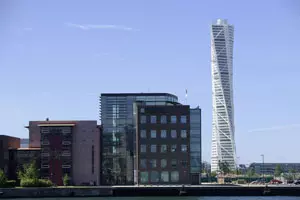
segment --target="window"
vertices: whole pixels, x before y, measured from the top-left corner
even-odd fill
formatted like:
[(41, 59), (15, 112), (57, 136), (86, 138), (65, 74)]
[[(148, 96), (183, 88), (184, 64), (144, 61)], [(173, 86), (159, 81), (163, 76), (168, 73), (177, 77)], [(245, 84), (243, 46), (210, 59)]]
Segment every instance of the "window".
[(177, 166), (177, 160), (176, 159), (172, 159), (171, 162), (171, 164), (172, 168), (176, 168)]
[(142, 107), (140, 110), (141, 113), (144, 113), (145, 111), (144, 107), (143, 109)]
[(185, 130), (181, 130), (181, 138), (186, 138), (187, 136), (187, 131)]
[(188, 162), (186, 160), (182, 160), (181, 163), (181, 164), (183, 168), (187, 168)]
[(165, 130), (161, 130), (161, 138), (166, 138), (167, 136), (167, 131)]
[(142, 138), (146, 138), (147, 137), (146, 130), (141, 130), (140, 133), (140, 137)]
[(183, 152), (187, 152), (187, 145), (181, 145), (181, 151)]
[(181, 116), (180, 121), (181, 123), (186, 124), (187, 122), (187, 116)]
[(151, 171), (151, 182), (159, 182), (159, 172), (155, 171)]
[(172, 115), (171, 118), (171, 123), (174, 123), (172, 124), (177, 123), (177, 117), (174, 115)]
[(167, 116), (166, 115), (162, 115), (161, 118), (160, 122), (162, 123), (160, 124), (166, 124), (167, 122)]
[(142, 169), (146, 169), (147, 167), (147, 160), (145, 159), (141, 159), (140, 162), (140, 166)]
[(178, 182), (179, 180), (179, 172), (177, 171), (172, 171), (171, 174), (171, 182)]
[(162, 171), (161, 174), (161, 178), (162, 182), (169, 182), (169, 172), (167, 171)]
[(151, 130), (151, 138), (156, 138), (156, 130)]
[(154, 115), (152, 115), (151, 118), (151, 122), (152, 124), (156, 124), (157, 122), (157, 117)]
[(148, 179), (149, 181), (148, 176), (148, 172), (140, 172), (140, 177), (141, 175), (140, 179), (141, 183), (148, 183)]
[(166, 153), (167, 151), (167, 145), (163, 144), (161, 146), (161, 153)]
[(92, 145), (92, 156), (91, 154), (92, 158), (92, 174), (94, 174), (94, 153), (95, 155), (94, 149), (94, 145)]
[(176, 152), (177, 148), (177, 145), (175, 144), (174, 143), (171, 147), (171, 152)]
[(145, 124), (146, 122), (146, 117), (147, 116), (143, 115), (140, 117), (140, 122), (141, 124)]
[(171, 130), (171, 137), (173, 138), (177, 138), (177, 131), (175, 130)]
[(165, 159), (161, 159), (161, 168), (166, 168), (167, 166), (167, 160)]
[(150, 167), (152, 168), (156, 168), (157, 164), (156, 159), (151, 159), (150, 162)]
[(151, 145), (151, 152), (154, 153), (157, 151), (157, 146), (155, 145)]
[(140, 145), (140, 152), (145, 153), (146, 151), (146, 145)]

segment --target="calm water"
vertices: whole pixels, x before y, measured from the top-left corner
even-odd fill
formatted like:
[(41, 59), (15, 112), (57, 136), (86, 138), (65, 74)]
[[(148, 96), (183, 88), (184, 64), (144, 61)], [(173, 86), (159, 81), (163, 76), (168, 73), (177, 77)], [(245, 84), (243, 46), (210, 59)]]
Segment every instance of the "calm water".
[[(282, 197), (275, 196), (273, 197), (109, 197), (81, 198), (41, 198), (39, 199), (48, 200), (300, 200), (300, 197), (286, 197), (282, 196)], [(22, 199), (15, 199), (18, 200), (33, 200), (29, 198), (24, 198)]]

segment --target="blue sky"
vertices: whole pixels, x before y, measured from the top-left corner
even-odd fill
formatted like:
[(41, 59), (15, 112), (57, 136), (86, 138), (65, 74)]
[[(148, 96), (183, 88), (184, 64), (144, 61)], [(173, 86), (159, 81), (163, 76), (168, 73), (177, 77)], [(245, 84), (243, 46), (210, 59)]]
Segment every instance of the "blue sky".
[(68, 119), (98, 119), (98, 97), (101, 92), (168, 92), (176, 94), (184, 102), (185, 89), (188, 88), (188, 103), (194, 107), (198, 105), (203, 109), (203, 160), (210, 160), (211, 120), (212, 116), (210, 60), (210, 24), (218, 18), (225, 18), (235, 26), (234, 65), (234, 96), (237, 152), (241, 163), (259, 162), (263, 152), (266, 162), (300, 162), (295, 146), (299, 146), (300, 134), (299, 78), (300, 70), (299, 48), (300, 44), (300, 4), (297, 0), (233, 1), (216, 0), (212, 1), (182, 0), (138, 0), (76, 1), (72, 0), (60, 1), (56, 0), (46, 1), (23, 1), (5, 0), (0, 2), (0, 93), (0, 119), (1, 133), (26, 138), (28, 133), (24, 126), (31, 120), (42, 120), (46, 118), (61, 120)]

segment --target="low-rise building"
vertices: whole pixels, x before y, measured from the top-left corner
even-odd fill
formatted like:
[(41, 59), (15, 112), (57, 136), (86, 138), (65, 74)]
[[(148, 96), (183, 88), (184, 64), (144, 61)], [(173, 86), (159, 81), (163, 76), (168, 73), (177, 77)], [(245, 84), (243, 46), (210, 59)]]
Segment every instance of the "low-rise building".
[(8, 178), (11, 180), (17, 180), (17, 172), (22, 169), (24, 165), (29, 164), (33, 162), (36, 164), (37, 168), (40, 168), (40, 148), (20, 148), (16, 149), (10, 149), (9, 152), (9, 174)]
[(291, 172), (298, 173), (300, 172), (300, 163), (253, 163), (249, 165), (249, 168), (252, 168), (256, 174), (263, 174), (270, 175), (274, 175), (277, 164), (278, 165), (280, 166), (284, 174), (285, 173)]
[(96, 121), (51, 121), (48, 119), (45, 121), (30, 121), (28, 126), (29, 132), (30, 148), (41, 148), (41, 159), (40, 170), (42, 178), (50, 179), (54, 183), (58, 185), (63, 185), (63, 176), (68, 175), (72, 184), (75, 185), (81, 185), (92, 184), (99, 185), (100, 173), (100, 129)]
[(0, 135), (0, 169), (2, 169), (8, 177), (9, 173), (9, 149), (16, 149), (20, 147), (20, 138), (13, 137), (5, 135)]

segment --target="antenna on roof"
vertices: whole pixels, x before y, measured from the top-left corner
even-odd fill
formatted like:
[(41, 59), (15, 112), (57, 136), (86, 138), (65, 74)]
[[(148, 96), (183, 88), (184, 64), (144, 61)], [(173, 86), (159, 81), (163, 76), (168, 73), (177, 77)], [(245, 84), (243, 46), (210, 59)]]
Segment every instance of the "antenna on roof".
[(185, 98), (185, 102), (187, 106), (187, 101), (188, 93), (186, 88)]

